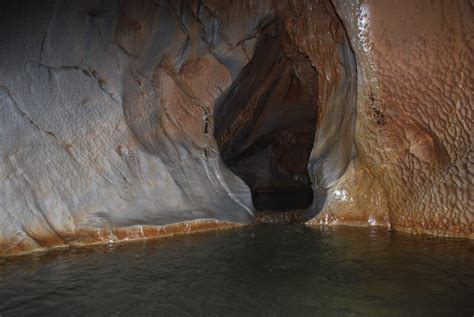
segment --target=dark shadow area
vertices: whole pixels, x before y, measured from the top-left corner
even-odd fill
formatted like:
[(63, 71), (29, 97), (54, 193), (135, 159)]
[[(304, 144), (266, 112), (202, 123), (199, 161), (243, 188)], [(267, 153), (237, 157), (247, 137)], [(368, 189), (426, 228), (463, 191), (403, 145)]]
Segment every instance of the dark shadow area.
[(242, 178), (251, 189), (254, 204), (257, 209), (268, 209), (273, 210), (305, 208), (312, 204), (313, 196), (310, 178), (308, 174), (308, 162), (313, 145), (317, 121), (317, 108), (318, 74), (306, 56), (298, 51), (297, 47), (292, 43), (282, 23), (275, 19), (260, 28), (256, 50), (252, 59), (239, 75), (225, 96), (216, 107), (215, 120), (215, 136), (225, 163), (235, 174)]
[(284, 211), (288, 210), (299, 209), (308, 207), (312, 203), (313, 199), (313, 192), (310, 186), (309, 189), (305, 190), (303, 189), (299, 190), (287, 191), (278, 191), (256, 192), (252, 194), (252, 198), (255, 208), (259, 210), (280, 210)]

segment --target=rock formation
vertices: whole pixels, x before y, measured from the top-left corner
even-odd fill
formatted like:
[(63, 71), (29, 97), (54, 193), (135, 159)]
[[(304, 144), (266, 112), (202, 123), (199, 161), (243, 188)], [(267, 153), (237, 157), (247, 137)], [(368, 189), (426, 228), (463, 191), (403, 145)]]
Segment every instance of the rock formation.
[(61, 246), (120, 241), (209, 228), (255, 223), (251, 191), (312, 188), (314, 200), (304, 213), (310, 224), (382, 225), (409, 232), (473, 238), (472, 176), (473, 168), (472, 140), (474, 8), (470, 1), (371, 1), (351, 0), (225, 1), (221, 0), (73, 1), (22, 1), (0, 2), (0, 256)]
[(361, 1), (334, 1), (335, 8), (344, 23), (357, 59), (357, 118), (355, 134), (357, 157), (344, 177), (331, 187), (326, 211), (320, 215), (329, 221), (351, 222), (358, 219), (376, 223), (383, 223), (397, 230), (448, 236), (473, 237), (474, 229), (474, 206), (472, 198), (473, 162), (472, 133), (474, 42), (474, 9), (472, 1), (375, 1), (365, 3)]

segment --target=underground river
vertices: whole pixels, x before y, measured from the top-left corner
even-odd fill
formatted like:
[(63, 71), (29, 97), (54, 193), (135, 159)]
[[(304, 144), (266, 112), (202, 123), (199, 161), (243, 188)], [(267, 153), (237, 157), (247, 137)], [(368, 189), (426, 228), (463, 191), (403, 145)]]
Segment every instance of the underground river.
[(474, 245), (472, 241), (460, 239), (448, 239), (389, 232), (385, 229), (344, 227), (330, 228), (314, 228), (301, 225), (260, 225), (227, 230), (206, 232), (138, 242), (87, 248), (79, 248), (0, 260), (0, 316), (37, 315), (157, 315), (188, 316), (193, 315), (287, 315), (426, 316), (471, 316), (474, 311)]

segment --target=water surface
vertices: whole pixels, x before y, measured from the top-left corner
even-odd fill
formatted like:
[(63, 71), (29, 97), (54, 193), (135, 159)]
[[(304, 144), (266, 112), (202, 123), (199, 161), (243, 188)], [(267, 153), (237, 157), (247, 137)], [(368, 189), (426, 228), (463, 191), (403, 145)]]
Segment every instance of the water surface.
[(0, 260), (0, 316), (37, 315), (150, 315), (173, 316), (206, 315), (260, 315), (297, 316), (301, 315), (360, 316), (473, 316), (474, 312), (474, 243), (468, 240), (447, 239), (391, 233), (383, 229), (353, 228), (311, 228), (300, 225), (277, 226), (273, 225), (210, 232), (118, 245), (50, 252), (45, 254)]

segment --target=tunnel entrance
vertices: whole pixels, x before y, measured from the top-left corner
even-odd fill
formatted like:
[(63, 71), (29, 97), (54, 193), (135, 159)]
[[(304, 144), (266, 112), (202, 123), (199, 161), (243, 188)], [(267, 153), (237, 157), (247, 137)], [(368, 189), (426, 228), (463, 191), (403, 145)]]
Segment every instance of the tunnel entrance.
[(215, 109), (215, 136), (225, 164), (251, 188), (253, 203), (257, 210), (294, 210), (310, 206), (313, 200), (313, 193), (308, 172), (308, 162), (313, 146), (317, 123), (318, 103), (318, 73), (305, 55), (301, 53), (291, 40), (280, 20), (275, 19), (265, 25), (261, 26), (255, 51), (252, 59), (241, 72)]

